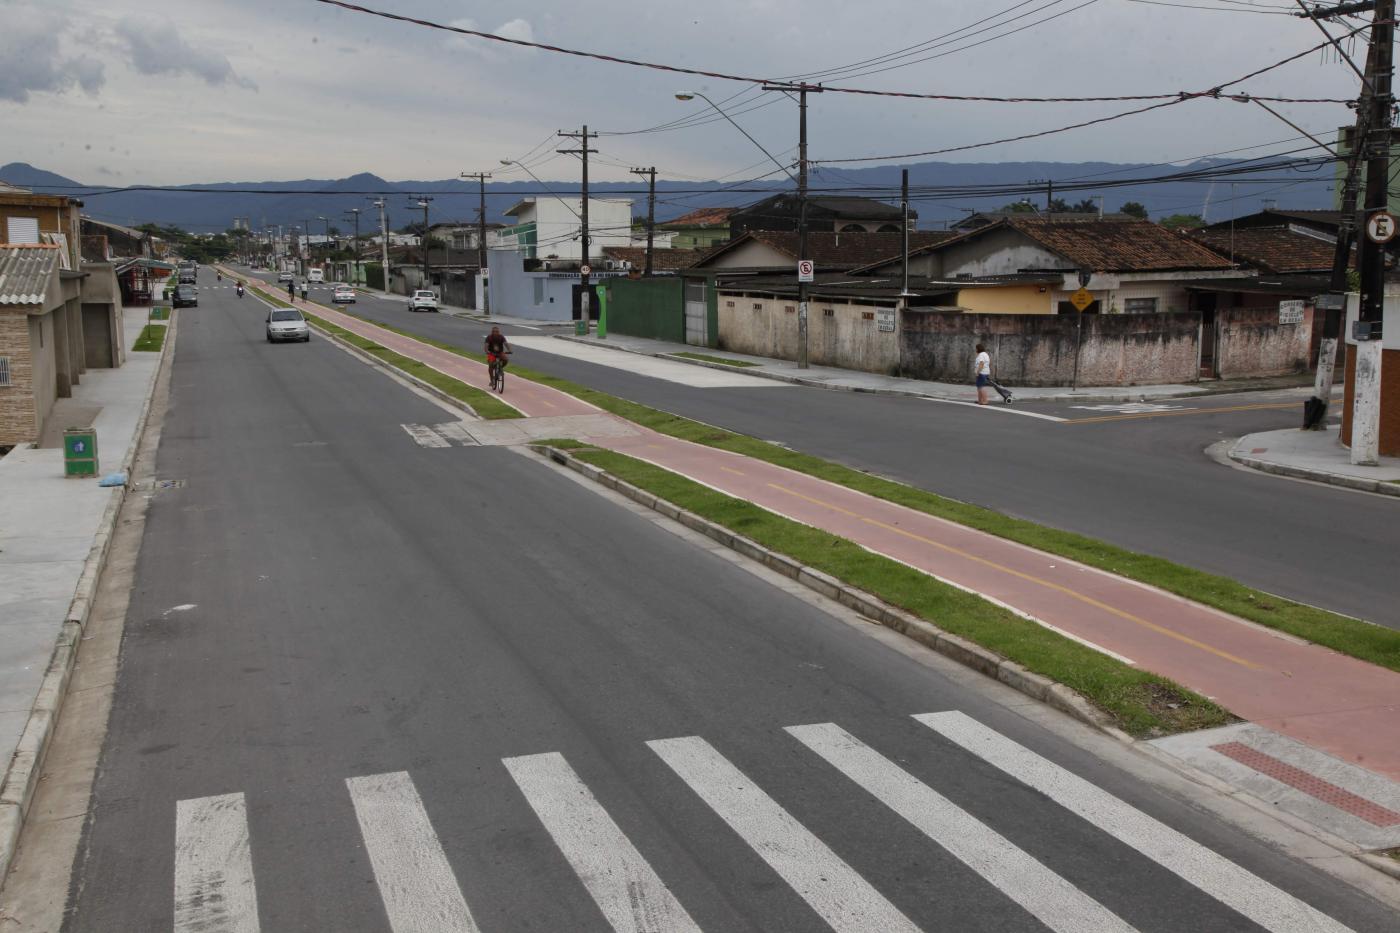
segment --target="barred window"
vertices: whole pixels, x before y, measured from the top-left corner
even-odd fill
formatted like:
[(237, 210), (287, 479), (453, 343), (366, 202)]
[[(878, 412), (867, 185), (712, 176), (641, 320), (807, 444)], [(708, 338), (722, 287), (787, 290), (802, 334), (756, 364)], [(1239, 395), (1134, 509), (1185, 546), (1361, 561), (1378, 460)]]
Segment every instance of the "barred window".
[(1148, 298), (1129, 298), (1124, 300), (1124, 309), (1126, 313), (1155, 313), (1158, 309), (1158, 298), (1154, 297)]

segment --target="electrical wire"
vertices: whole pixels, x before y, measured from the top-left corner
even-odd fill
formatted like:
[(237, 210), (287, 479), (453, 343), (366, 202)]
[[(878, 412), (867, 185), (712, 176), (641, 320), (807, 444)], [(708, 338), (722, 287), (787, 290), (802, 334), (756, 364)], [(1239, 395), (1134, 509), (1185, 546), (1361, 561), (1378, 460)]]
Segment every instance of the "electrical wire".
[(1243, 5), (1238, 7), (1224, 7), (1172, 2), (1165, 0), (1126, 0), (1133, 3), (1219, 12), (1252, 13), (1267, 15), (1275, 15), (1292, 16), (1293, 12), (1280, 10), (1268, 10), (1248, 7)]
[[(353, 12), (462, 35), (570, 56), (660, 71), (754, 84), (783, 83), (780, 79), (732, 74), (608, 55), (513, 38), (375, 9), (342, 0), (311, 0)], [(1123, 101), (1174, 100), (1183, 96), (1183, 92), (1153, 94), (1080, 97), (1006, 97), (983, 95), (958, 95), (836, 86), (822, 86), (824, 92), (868, 96), (914, 99), (1007, 103), (1073, 103)], [(1259, 97), (1260, 100), (1284, 103), (1348, 103), (1342, 99)], [(1352, 35), (1371, 27), (1365, 25), (1352, 30)], [(1294, 58), (1316, 51), (1323, 46), (1304, 51)], [(1245, 77), (1253, 77), (1270, 69), (1265, 69)], [(1210, 91), (1194, 96), (1212, 96)], [(1220, 85), (1215, 92), (1228, 85)], [(1229, 84), (1240, 83), (1243, 78)]]

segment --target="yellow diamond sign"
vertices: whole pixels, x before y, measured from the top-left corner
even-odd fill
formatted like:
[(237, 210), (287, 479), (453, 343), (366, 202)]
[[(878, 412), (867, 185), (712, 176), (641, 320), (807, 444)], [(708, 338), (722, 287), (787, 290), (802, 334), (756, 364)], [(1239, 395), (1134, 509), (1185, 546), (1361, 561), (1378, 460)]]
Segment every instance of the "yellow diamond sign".
[(1080, 313), (1086, 310), (1095, 300), (1092, 294), (1086, 289), (1081, 287), (1070, 296), (1069, 301)]

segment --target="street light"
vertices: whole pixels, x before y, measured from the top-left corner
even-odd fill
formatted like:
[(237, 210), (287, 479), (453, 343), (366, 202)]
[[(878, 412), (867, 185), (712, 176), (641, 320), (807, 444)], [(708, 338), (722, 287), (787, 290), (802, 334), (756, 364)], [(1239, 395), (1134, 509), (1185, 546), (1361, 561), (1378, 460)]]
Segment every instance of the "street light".
[(762, 152), (791, 180), (796, 182), (786, 166), (781, 163), (751, 135), (736, 122), (721, 108), (706, 95), (699, 91), (678, 92), (674, 96), (678, 101), (687, 102), (699, 97), (737, 129)]

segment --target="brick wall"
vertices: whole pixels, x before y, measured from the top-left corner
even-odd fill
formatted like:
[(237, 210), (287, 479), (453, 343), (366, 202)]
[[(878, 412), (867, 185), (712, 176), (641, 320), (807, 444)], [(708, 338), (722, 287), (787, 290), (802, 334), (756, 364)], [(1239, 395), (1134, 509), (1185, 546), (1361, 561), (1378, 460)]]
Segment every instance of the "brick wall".
[(0, 386), (0, 445), (10, 445), (34, 441), (37, 437), (37, 423), (33, 392), (33, 367), (30, 348), (30, 326), (27, 313), (22, 310), (0, 309), (0, 356), (9, 358), (10, 368), (10, 386)]

